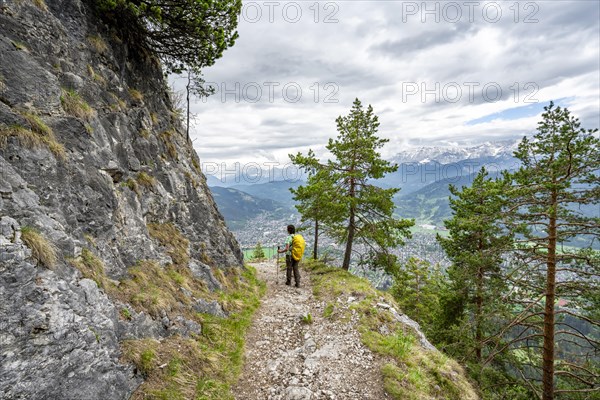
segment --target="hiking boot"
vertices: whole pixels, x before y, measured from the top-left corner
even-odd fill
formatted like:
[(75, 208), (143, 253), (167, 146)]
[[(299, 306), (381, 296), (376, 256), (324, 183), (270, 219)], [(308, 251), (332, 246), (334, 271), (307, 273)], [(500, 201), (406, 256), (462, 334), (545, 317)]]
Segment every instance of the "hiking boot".
[(300, 284), (298, 283), (296, 283), (295, 286), (296, 288), (300, 288)]
[(285, 285), (290, 286), (291, 284), (291, 282), (285, 282)]

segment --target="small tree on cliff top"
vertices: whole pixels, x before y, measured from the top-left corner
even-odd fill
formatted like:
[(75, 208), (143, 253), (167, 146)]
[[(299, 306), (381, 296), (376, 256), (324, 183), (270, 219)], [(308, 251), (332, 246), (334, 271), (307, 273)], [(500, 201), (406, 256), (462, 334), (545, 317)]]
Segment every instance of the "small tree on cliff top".
[(213, 65), (226, 49), (232, 46), (238, 36), (236, 29), (242, 4), (241, 0), (185, 0), (173, 1), (151, 0), (96, 0), (97, 5), (105, 18), (123, 35), (127, 45), (141, 45), (159, 56), (168, 73), (179, 73), (185, 70), (190, 70), (199, 76), (202, 68)]
[(348, 269), (355, 239), (360, 240), (367, 252), (367, 262), (372, 266), (385, 267), (393, 265), (394, 258), (388, 251), (403, 242), (403, 238), (410, 236), (409, 227), (415, 223), (411, 220), (397, 219), (393, 217), (394, 205), (392, 198), (400, 189), (384, 189), (372, 184), (373, 180), (382, 178), (388, 173), (396, 171), (398, 167), (383, 159), (378, 151), (388, 140), (377, 137), (379, 122), (370, 104), (365, 111), (360, 101), (356, 98), (349, 115), (336, 118), (338, 134), (336, 139), (330, 139), (326, 148), (335, 156), (325, 164), (320, 164), (311, 151), (307, 156), (300, 154), (290, 156), (293, 163), (303, 168), (312, 168), (325, 171), (329, 184), (321, 189), (329, 193), (330, 202), (324, 219), (329, 228), (330, 233), (341, 242), (345, 242), (346, 248), (342, 268)]

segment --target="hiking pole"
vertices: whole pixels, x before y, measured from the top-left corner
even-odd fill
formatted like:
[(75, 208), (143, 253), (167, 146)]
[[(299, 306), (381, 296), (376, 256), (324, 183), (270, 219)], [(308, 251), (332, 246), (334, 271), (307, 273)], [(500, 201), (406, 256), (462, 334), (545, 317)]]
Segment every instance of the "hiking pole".
[(277, 276), (276, 280), (276, 284), (278, 284), (278, 279), (279, 263), (279, 252), (280, 246), (277, 246), (277, 250), (276, 267), (276, 271)]

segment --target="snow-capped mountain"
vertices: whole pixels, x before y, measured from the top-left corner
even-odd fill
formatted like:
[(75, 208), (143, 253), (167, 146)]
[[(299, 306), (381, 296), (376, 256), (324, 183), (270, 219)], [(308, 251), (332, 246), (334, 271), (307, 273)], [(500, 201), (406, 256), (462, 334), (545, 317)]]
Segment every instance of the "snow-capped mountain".
[(408, 163), (423, 163), (436, 162), (440, 164), (449, 164), (459, 162), (465, 160), (491, 158), (512, 158), (513, 153), (517, 148), (519, 141), (515, 140), (506, 140), (502, 141), (488, 142), (472, 146), (465, 147), (455, 146), (439, 146), (417, 147), (396, 154), (392, 159), (392, 161), (399, 164)]

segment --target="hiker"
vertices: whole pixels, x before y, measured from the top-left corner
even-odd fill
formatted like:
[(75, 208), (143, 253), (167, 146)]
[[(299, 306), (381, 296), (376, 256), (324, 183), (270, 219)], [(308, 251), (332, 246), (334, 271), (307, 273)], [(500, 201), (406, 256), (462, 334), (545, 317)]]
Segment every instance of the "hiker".
[(298, 264), (300, 259), (297, 260), (292, 257), (292, 245), (293, 239), (295, 235), (295, 225), (288, 225), (287, 228), (288, 235), (285, 241), (285, 247), (281, 249), (278, 248), (278, 253), (286, 253), (286, 285), (291, 286), (292, 269), (294, 274), (295, 284), (296, 287), (300, 287), (300, 278)]

